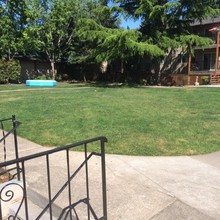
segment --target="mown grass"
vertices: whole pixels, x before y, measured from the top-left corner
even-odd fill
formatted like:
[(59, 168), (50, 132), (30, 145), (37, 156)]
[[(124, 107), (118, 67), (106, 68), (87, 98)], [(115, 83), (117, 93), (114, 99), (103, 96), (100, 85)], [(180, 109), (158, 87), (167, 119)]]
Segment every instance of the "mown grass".
[(27, 87), (23, 85), (19, 86), (0, 86), (0, 118), (10, 117), (14, 113), (22, 124), (18, 132), (19, 135), (44, 146), (61, 146), (81, 140), (101, 135), (107, 137), (109, 141), (106, 147), (107, 153), (135, 155), (186, 155), (201, 154), (220, 150), (220, 88), (132, 88), (127, 87), (117, 88), (98, 87), (92, 86), (82, 87), (69, 84), (60, 84), (56, 87), (52, 88), (41, 88)]

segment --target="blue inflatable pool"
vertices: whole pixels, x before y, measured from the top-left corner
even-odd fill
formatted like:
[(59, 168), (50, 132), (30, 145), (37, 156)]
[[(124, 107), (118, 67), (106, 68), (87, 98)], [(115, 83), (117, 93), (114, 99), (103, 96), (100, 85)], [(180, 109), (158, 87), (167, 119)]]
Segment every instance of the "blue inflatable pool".
[(57, 81), (53, 80), (26, 80), (26, 86), (34, 86), (45, 87), (49, 87), (56, 86), (57, 85)]

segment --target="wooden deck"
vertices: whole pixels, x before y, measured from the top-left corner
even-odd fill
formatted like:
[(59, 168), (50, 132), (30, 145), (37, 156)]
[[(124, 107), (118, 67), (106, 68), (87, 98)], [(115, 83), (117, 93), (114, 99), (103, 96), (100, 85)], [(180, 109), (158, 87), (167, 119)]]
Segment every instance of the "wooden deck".
[(214, 70), (195, 70), (197, 71), (192, 71), (191, 70), (190, 75), (195, 76), (212, 76), (210, 75), (214, 74)]
[[(198, 84), (201, 85), (208, 84), (215, 85), (219, 84), (220, 86), (220, 72), (219, 70), (217, 74), (215, 74), (215, 70), (198, 70), (194, 71), (191, 71), (189, 77), (189, 85), (195, 85), (196, 82), (200, 83)], [(173, 80), (176, 84), (177, 85), (186, 85), (187, 83), (187, 74), (175, 74), (173, 75), (172, 76), (172, 82)]]

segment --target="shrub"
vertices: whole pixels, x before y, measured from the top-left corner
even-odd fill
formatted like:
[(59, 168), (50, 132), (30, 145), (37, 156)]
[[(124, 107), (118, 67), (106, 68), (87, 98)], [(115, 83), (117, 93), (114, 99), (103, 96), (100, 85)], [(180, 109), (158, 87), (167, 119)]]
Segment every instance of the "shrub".
[(202, 83), (203, 85), (207, 85), (210, 84), (210, 77), (208, 76), (203, 76), (201, 77)]
[(20, 65), (18, 61), (12, 61), (0, 60), (0, 83), (9, 83), (11, 81), (18, 81), (20, 74), (21, 69)]
[(34, 79), (39, 80), (47, 80), (52, 79), (52, 77), (48, 75), (43, 75), (45, 74), (34, 77)]

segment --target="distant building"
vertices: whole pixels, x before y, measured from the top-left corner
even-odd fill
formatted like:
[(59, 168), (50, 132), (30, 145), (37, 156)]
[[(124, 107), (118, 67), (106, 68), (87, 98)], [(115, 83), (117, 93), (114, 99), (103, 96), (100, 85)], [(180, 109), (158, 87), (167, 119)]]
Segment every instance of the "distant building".
[[(169, 69), (171, 76), (173, 82), (174, 80), (177, 85), (181, 85), (188, 84), (188, 78), (190, 85), (195, 85), (196, 83), (203, 84), (211, 83), (212, 84), (220, 84), (219, 60), (219, 54), (217, 59), (216, 56), (217, 46), (219, 51), (219, 45), (217, 45), (217, 37), (217, 32), (212, 32), (209, 30), (216, 27), (220, 27), (220, 17), (216, 17), (212, 19), (206, 19), (201, 22), (195, 22), (191, 25), (192, 27), (192, 33), (197, 35), (211, 38), (213, 40), (213, 44), (204, 48), (195, 48), (194, 55), (191, 60), (190, 69), (190, 72), (187, 65), (189, 65), (187, 56), (182, 55), (180, 50), (173, 54), (169, 54), (169, 59), (166, 59), (165, 62), (170, 61), (169, 64), (163, 66), (161, 70), (163, 75), (163, 70)], [(218, 67), (219, 68), (215, 69), (216, 60), (218, 61)]]
[(28, 56), (19, 55), (14, 58), (18, 60), (19, 60), (21, 68), (20, 81), (22, 82), (24, 82), (28, 79), (38, 78), (43, 77), (49, 77), (49, 76), (51, 73), (51, 65), (49, 61), (43, 57), (30, 55)]

